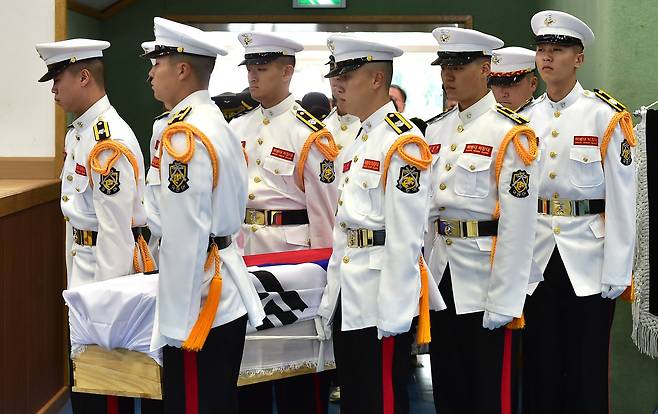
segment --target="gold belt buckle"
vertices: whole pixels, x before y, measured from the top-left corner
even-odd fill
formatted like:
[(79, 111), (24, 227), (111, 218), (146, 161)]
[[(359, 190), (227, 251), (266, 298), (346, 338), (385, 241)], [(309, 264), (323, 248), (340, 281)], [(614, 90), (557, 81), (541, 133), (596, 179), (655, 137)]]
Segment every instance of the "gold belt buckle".
[(247, 224), (255, 225), (259, 225), (263, 226), (266, 225), (266, 217), (265, 212), (260, 210), (254, 209), (247, 209), (246, 216)]
[(446, 236), (457, 237), (463, 237), (462, 232), (461, 222), (459, 220), (455, 220), (439, 219), (443, 224), (444, 232)]
[(277, 224), (275, 220), (277, 214), (281, 216), (282, 212), (281, 210), (268, 210), (266, 211), (267, 223), (268, 225)]
[(357, 232), (356, 230), (348, 229), (347, 236), (347, 246), (351, 248), (358, 247), (358, 239)]
[(348, 229), (347, 234), (347, 246), (351, 248), (357, 248), (370, 247), (374, 245), (374, 234), (371, 229)]
[(570, 200), (556, 198), (551, 199), (550, 211), (551, 215), (558, 216), (571, 216), (572, 212), (572, 204)]
[(471, 221), (466, 221), (466, 237), (479, 237), (479, 234), (478, 221), (469, 220)]

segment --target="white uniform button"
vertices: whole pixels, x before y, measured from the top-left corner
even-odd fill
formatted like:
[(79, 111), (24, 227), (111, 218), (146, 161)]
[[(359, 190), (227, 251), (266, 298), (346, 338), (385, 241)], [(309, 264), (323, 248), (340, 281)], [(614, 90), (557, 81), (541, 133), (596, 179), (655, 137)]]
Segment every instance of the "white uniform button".
[(584, 157), (582, 158), (583, 162), (587, 163), (589, 161), (588, 157)]
[(255, 199), (255, 195), (252, 193), (251, 192), (248, 196), (249, 200), (253, 200)]
[(353, 159), (354, 164), (355, 163), (358, 162), (358, 156), (355, 156)]
[(462, 133), (464, 131), (464, 127), (461, 125), (460, 124), (457, 128), (457, 132), (460, 133)]
[(341, 228), (344, 229), (347, 227), (347, 226), (345, 222), (341, 222), (340, 225)]
[(445, 183), (441, 183), (439, 186), (439, 189), (443, 191), (443, 189), (444, 191), (447, 187)]
[(446, 171), (450, 171), (452, 169), (452, 165), (450, 163), (446, 163), (445, 167)]
[(550, 172), (549, 174), (549, 178), (551, 179), (555, 179), (557, 175), (555, 172)]
[(72, 181), (73, 178), (72, 175), (69, 175), (65, 178), (69, 181)]
[(257, 176), (254, 178), (254, 182), (257, 183), (261, 182), (261, 178)]
[(346, 131), (348, 129), (347, 125), (343, 124), (342, 124), (340, 128), (341, 128), (342, 131)]
[(452, 239), (448, 239), (450, 238), (446, 239), (445, 243), (449, 246), (452, 245), (453, 242)]
[(472, 164), (469, 166), (469, 170), (472, 171), (474, 171), (476, 167), (474, 167), (476, 166)]
[(560, 118), (561, 112), (558, 110), (556, 110), (554, 113), (554, 117), (558, 118), (559, 116)]
[(263, 140), (263, 139), (259, 137), (257, 140), (257, 143), (260, 145), (262, 145), (264, 141)]
[(66, 202), (69, 200), (68, 196), (64, 195), (63, 194), (62, 199), (65, 203)]
[(364, 141), (364, 142), (368, 140), (368, 136), (367, 134), (362, 136), (362, 141)]
[(556, 226), (553, 230), (554, 234), (560, 234), (561, 230), (559, 226), (557, 228)]
[(255, 225), (252, 225), (251, 227), (251, 231), (255, 233), (258, 229), (259, 228)]
[(457, 145), (455, 144), (451, 144), (450, 148), (452, 152), (456, 151), (457, 147)]
[(556, 152), (552, 151), (551, 151), (549, 155), (550, 155), (551, 158), (556, 158), (557, 154)]
[(348, 262), (349, 264), (350, 258), (348, 256), (344, 256), (343, 259), (343, 263), (347, 264)]
[(367, 188), (368, 186), (367, 182), (364, 181), (362, 184), (363, 188)]
[(280, 171), (278, 168), (274, 170), (274, 173), (278, 175), (280, 172)]
[(553, 129), (551, 133), (551, 134), (553, 137), (557, 137), (559, 134), (559, 132), (555, 129)]
[(268, 125), (270, 122), (268, 118), (264, 118), (263, 120), (263, 124), (266, 125)]
[(73, 257), (76, 256), (76, 252), (74, 249), (71, 253), (71, 257), (72, 255)]
[(260, 165), (261, 164), (261, 160), (259, 159), (257, 159), (256, 162), (257, 165)]

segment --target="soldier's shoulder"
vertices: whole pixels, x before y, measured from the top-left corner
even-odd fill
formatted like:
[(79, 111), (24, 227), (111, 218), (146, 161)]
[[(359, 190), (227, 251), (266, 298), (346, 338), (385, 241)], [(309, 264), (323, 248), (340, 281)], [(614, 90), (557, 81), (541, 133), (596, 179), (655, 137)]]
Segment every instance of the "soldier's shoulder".
[(428, 127), (431, 125), (448, 118), (448, 115), (452, 114), (457, 112), (457, 105), (456, 105), (451, 108), (431, 118), (426, 121)]

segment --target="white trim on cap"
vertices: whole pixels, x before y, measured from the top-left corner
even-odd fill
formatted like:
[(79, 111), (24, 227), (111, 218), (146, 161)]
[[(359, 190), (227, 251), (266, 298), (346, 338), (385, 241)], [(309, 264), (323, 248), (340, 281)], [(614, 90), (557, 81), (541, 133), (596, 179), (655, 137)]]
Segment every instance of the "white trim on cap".
[(48, 58), (44, 60), (45, 64), (48, 65), (69, 60), (73, 58), (77, 61), (78, 60), (88, 59), (98, 57), (102, 57), (103, 55), (102, 50), (71, 51), (73, 50), (62, 50), (63, 53), (58, 54)]

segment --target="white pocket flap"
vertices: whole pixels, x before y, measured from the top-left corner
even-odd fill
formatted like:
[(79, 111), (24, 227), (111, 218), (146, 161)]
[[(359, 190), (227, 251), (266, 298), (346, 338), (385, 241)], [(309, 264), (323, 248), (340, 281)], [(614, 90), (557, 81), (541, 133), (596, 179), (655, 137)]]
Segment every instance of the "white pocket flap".
[(354, 177), (350, 179), (354, 180), (354, 183), (364, 189), (371, 189), (379, 187), (381, 180), (381, 173), (364, 171), (360, 171), (358, 174), (354, 174)]
[(576, 161), (586, 164), (588, 164), (601, 161), (601, 156), (600, 151), (598, 147), (572, 147), (570, 150), (570, 159)]
[(275, 175), (284, 176), (290, 176), (293, 174), (295, 166), (294, 162), (288, 161), (281, 159), (268, 155), (264, 159), (261, 167)]
[(488, 251), (488, 252), (492, 251), (493, 243), (493, 238), (491, 237), (486, 237), (482, 238), (476, 238), (476, 242), (480, 251)]
[(462, 154), (458, 159), (456, 164), (462, 168), (468, 171), (472, 172), (476, 172), (488, 170), (492, 161), (491, 157), (486, 157), (478, 155), (470, 154)]
[(605, 237), (605, 222), (601, 215), (597, 215), (597, 216), (589, 225), (593, 233), (596, 238), (601, 238)]
[(369, 257), (369, 269), (377, 270), (381, 270), (383, 268), (384, 252), (384, 246), (376, 246), (370, 248)]
[(298, 226), (287, 226), (283, 228), (286, 241), (288, 244), (300, 246), (310, 246), (309, 232), (308, 225), (300, 225)]

